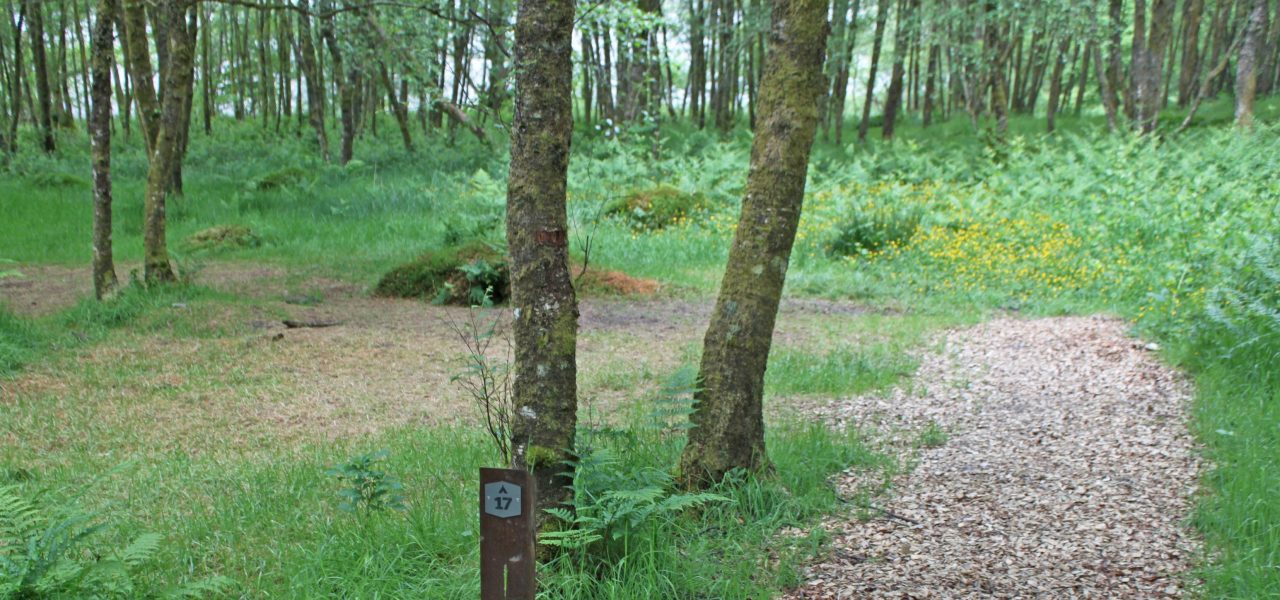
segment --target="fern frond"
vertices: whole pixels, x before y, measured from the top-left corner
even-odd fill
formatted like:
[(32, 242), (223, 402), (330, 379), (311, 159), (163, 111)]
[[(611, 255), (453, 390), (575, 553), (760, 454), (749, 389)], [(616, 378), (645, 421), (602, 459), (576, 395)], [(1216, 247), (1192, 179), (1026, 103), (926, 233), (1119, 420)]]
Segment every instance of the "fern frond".
[(135, 567), (152, 559), (160, 549), (162, 536), (152, 533), (148, 533), (140, 536), (120, 552), (118, 558), (125, 564), (131, 567)]
[(162, 597), (170, 599), (194, 600), (226, 595), (235, 585), (234, 580), (224, 576), (214, 576), (173, 587), (165, 591)]
[(41, 519), (39, 512), (35, 506), (20, 495), (18, 486), (0, 486), (0, 556), (7, 554), (13, 548), (22, 546), (33, 531), (39, 528)]

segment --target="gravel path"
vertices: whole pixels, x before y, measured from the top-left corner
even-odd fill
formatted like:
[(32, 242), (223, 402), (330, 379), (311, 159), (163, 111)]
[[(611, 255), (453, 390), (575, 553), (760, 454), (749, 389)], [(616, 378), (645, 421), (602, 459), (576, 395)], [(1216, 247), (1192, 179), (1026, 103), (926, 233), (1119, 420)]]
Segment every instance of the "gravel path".
[[(827, 523), (833, 549), (824, 561), (807, 569), (805, 583), (786, 597), (793, 599), (901, 598), (1181, 598), (1189, 581), (1185, 573), (1199, 545), (1186, 524), (1199, 466), (1185, 422), (1191, 387), (1180, 375), (1160, 363), (1142, 343), (1125, 336), (1125, 324), (1113, 319), (1093, 317), (995, 321), (948, 335), (944, 352), (925, 358), (914, 390), (896, 392), (888, 398), (855, 398), (826, 409), (823, 419), (855, 423), (879, 422), (881, 426), (910, 432), (934, 421), (950, 434), (943, 446), (922, 450), (917, 465), (879, 503), (893, 514), (871, 520)], [(853, 478), (840, 482), (843, 489), (858, 485)]]

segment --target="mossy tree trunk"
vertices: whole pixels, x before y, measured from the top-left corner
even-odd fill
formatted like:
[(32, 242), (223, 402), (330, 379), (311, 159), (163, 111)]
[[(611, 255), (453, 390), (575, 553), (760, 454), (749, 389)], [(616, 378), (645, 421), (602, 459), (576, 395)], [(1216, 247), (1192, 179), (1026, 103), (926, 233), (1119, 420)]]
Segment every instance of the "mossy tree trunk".
[(766, 465), (762, 411), (764, 377), (777, 312), (802, 207), (808, 160), (816, 129), (820, 96), (826, 86), (821, 67), (827, 34), (826, 0), (774, 0), (766, 63), (760, 91), (758, 126), (752, 149), (750, 169), (740, 218), (717, 301), (705, 338), (691, 431), (681, 462), (681, 474), (686, 485), (697, 486), (721, 480), (727, 472), (739, 467), (757, 471)]
[(1258, 85), (1258, 66), (1266, 44), (1264, 38), (1267, 28), (1267, 0), (1253, 0), (1248, 14), (1243, 40), (1237, 65), (1236, 82), (1236, 108), (1235, 113), (1236, 125), (1245, 129), (1252, 128), (1254, 123), (1254, 108)]
[(116, 11), (116, 0), (96, 0), (96, 19), (92, 30), (91, 86), (91, 110), (88, 127), (91, 135), (94, 208), (93, 215), (93, 278), (95, 294), (98, 300), (108, 296), (118, 284), (114, 268), (112, 242), (112, 189), (110, 175), (111, 143), (111, 120), (112, 74), (114, 58), (113, 33), (113, 21)]
[(138, 113), (149, 157), (154, 150), (158, 129), (159, 111), (159, 102), (153, 81), (154, 79), (147, 39), (147, 22), (144, 0), (123, 0), (123, 9), (122, 20), (126, 63), (133, 86), (133, 94), (137, 103)]
[(151, 156), (144, 201), (144, 278), (149, 283), (165, 283), (176, 279), (167, 251), (166, 234), (166, 201), (174, 181), (174, 175), (182, 158), (180, 145), (184, 128), (184, 120), (188, 118), (186, 96), (190, 94), (194, 48), (190, 38), (191, 32), (184, 22), (191, 5), (185, 0), (168, 0), (160, 6), (160, 18), (167, 19), (166, 36), (160, 43), (167, 44), (168, 56), (163, 74), (165, 78), (164, 90), (154, 149)]
[(572, 56), (571, 37), (575, 6), (573, 0), (520, 0), (515, 33), (515, 83), (517, 91), (512, 129), (507, 208), (507, 237), (510, 254), (515, 351), (513, 392), (516, 411), (512, 442), (514, 467), (527, 469), (537, 478), (539, 508), (558, 505), (569, 498), (565, 461), (573, 450), (576, 421), (576, 339), (578, 311), (568, 265), (566, 197), (567, 175), (572, 128)]

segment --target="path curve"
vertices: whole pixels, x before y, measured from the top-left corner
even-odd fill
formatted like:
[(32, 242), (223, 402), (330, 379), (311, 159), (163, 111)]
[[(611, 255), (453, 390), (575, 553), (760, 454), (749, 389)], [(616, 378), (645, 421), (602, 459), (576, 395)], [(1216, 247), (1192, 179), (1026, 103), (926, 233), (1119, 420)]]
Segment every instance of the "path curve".
[[(932, 420), (950, 435), (941, 447), (922, 450), (914, 470), (898, 479), (879, 505), (893, 514), (869, 520), (833, 521), (824, 525), (831, 535), (831, 552), (823, 561), (808, 568), (802, 585), (785, 596), (794, 600), (866, 598), (1181, 598), (1189, 584), (1186, 573), (1199, 546), (1187, 522), (1199, 466), (1186, 423), (1191, 387), (1180, 374), (1160, 363), (1144, 344), (1126, 336), (1124, 322), (1099, 316), (1028, 320), (1002, 319), (948, 334), (944, 351), (925, 358), (914, 390), (898, 391), (886, 398), (856, 398), (829, 407), (822, 417), (859, 425), (880, 420), (882, 426), (917, 431)], [(858, 484), (853, 473), (840, 483), (846, 490)]]

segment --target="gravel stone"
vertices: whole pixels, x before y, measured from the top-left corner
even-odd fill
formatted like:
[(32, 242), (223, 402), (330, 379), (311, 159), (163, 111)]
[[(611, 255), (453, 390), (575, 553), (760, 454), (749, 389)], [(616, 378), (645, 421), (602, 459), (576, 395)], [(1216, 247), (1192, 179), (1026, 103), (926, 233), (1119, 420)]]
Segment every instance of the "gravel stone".
[[(886, 515), (863, 522), (849, 514), (821, 525), (832, 535), (831, 551), (825, 559), (806, 568), (803, 584), (783, 597), (795, 600), (869, 598), (1178, 598), (1195, 586), (1187, 572), (1200, 544), (1187, 522), (1200, 466), (1186, 420), (1192, 388), (1185, 377), (1159, 362), (1144, 343), (1126, 336), (1126, 323), (1106, 316), (1027, 320), (1001, 319), (946, 334), (944, 351), (925, 356), (914, 384), (882, 397), (856, 397), (813, 410), (825, 421), (897, 431), (901, 444), (922, 427), (934, 422), (950, 435), (942, 446), (920, 450), (915, 468), (898, 478), (886, 496), (876, 500)], [(852, 472), (836, 483), (848, 495), (861, 483)]]

